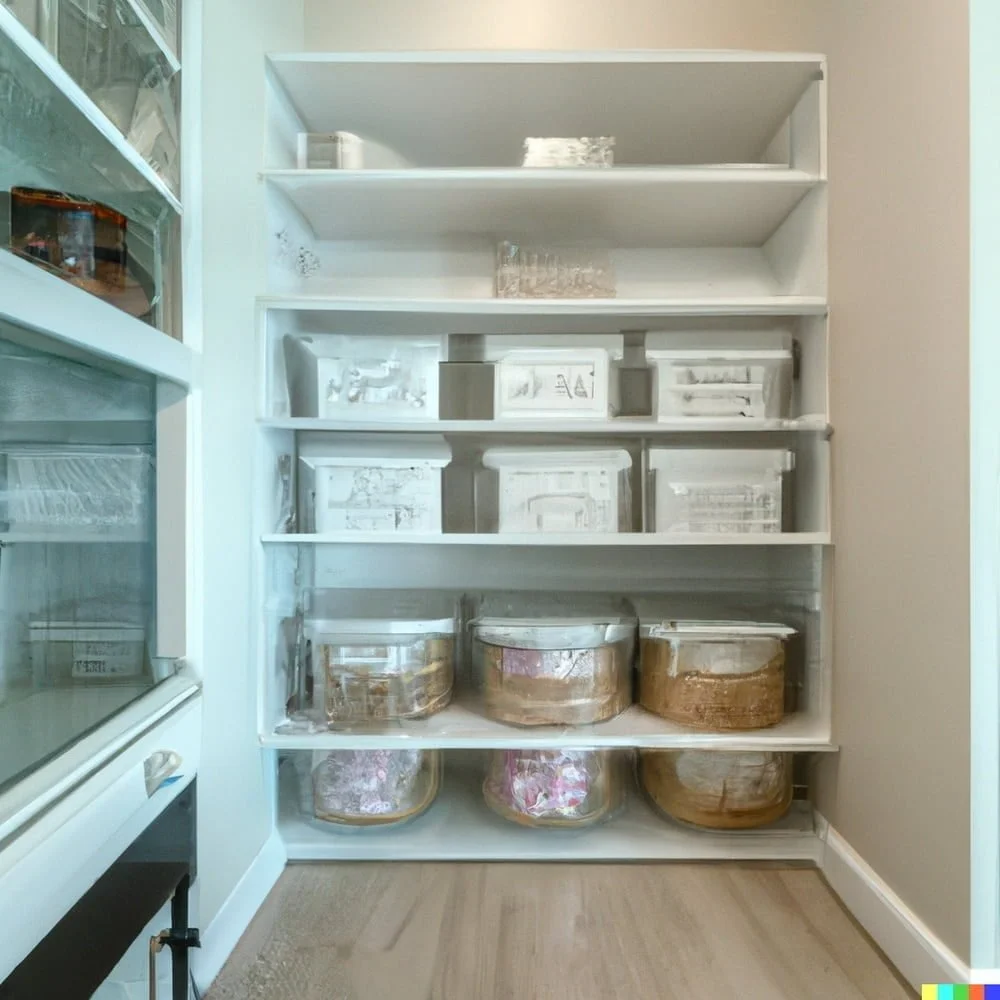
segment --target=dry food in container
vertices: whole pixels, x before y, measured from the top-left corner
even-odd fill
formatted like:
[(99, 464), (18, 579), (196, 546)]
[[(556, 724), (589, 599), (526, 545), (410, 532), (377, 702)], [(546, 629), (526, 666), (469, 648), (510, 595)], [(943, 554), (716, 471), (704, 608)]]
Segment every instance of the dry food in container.
[(740, 730), (762, 728), (781, 722), (784, 713), (786, 641), (796, 630), (783, 625), (747, 622), (650, 620), (643, 617), (640, 622), (640, 645), (637, 700), (642, 707), (665, 718), (697, 728)]
[(555, 349), (551, 348), (529, 348), (505, 352), (495, 365), (494, 411), (496, 418), (528, 419), (585, 418), (607, 419), (609, 415), (610, 362), (609, 351), (602, 348)]
[(311, 779), (314, 817), (328, 823), (349, 826), (381, 826), (403, 822), (420, 815), (432, 804), (440, 786), (442, 766), (440, 751), (400, 750), (353, 750), (317, 751), (313, 753)]
[(655, 368), (655, 397), (658, 419), (693, 418), (784, 418), (789, 414), (792, 386), (792, 351), (786, 348), (750, 349), (675, 348), (660, 350), (647, 350), (646, 358)]
[[(483, 468), (496, 472), (496, 530), (502, 533), (613, 533), (629, 530), (631, 525), (630, 454), (622, 449), (552, 448), (494, 448), (483, 452)], [(477, 499), (481, 524), (488, 521), (483, 512), (494, 509), (485, 492), (494, 488), (492, 482), (484, 480)]]
[(374, 599), (369, 609), (359, 609), (358, 617), (308, 621), (306, 631), (312, 654), (316, 704), (322, 714), (322, 721), (330, 726), (426, 717), (444, 708), (450, 703), (454, 681), (457, 620), (443, 608), (434, 609), (441, 617), (416, 616), (430, 608), (418, 608), (416, 601), (382, 605)]
[(294, 415), (351, 421), (437, 420), (439, 413), (439, 364), (443, 361), (444, 347), (442, 337), (405, 337), (331, 335), (290, 338), (291, 393)]
[(780, 533), (783, 529), (783, 479), (794, 468), (794, 452), (782, 449), (712, 449), (652, 448), (649, 452), (649, 465), (653, 498), (653, 530), (657, 532), (715, 533)]
[(702, 827), (723, 830), (754, 828), (776, 822), (788, 811), (793, 797), (792, 754), (773, 752), (740, 752), (709, 750), (656, 751), (642, 749), (639, 753), (639, 776), (641, 785), (655, 806), (671, 818)]
[(635, 619), (616, 615), (585, 617), (494, 617), (487, 615), (473, 621), (474, 653), (483, 688), (485, 714), (500, 721), (524, 726), (589, 724), (607, 719), (620, 713), (632, 703), (632, 660), (634, 651)]
[(620, 751), (558, 749), (554, 750), (495, 750), (490, 753), (483, 789), (484, 798), (489, 807), (504, 818), (527, 826), (570, 827), (585, 826), (607, 819), (624, 803), (626, 770)]
[(506, 241), (497, 245), (495, 294), (500, 298), (614, 298), (616, 294), (616, 278), (612, 257), (608, 250), (594, 247), (525, 245)]
[(143, 676), (145, 664), (145, 630), (142, 626), (125, 623), (81, 621), (31, 621), (29, 625), (30, 654), (35, 681), (47, 684), (105, 681), (132, 681)]
[(321, 533), (363, 531), (395, 533), (440, 533), (442, 529), (442, 472), (451, 460), (451, 451), (443, 437), (432, 435), (414, 435), (401, 440), (378, 435), (358, 435), (348, 440), (337, 438), (328, 442), (315, 438), (300, 447), (300, 501), (305, 529)]
[(528, 137), (524, 139), (522, 167), (529, 168), (572, 167), (609, 168), (614, 164), (615, 138), (611, 136), (597, 137)]
[(153, 491), (153, 460), (149, 448), (121, 446), (63, 446), (11, 446), (0, 452), (0, 522), (6, 522), (10, 534), (38, 533), (57, 538), (66, 536), (119, 541), (146, 541), (150, 535)]

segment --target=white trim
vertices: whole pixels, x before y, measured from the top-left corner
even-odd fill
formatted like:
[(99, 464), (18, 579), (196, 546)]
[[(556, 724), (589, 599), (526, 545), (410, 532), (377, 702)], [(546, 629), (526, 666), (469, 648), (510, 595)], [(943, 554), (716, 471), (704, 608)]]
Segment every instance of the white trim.
[(199, 990), (206, 991), (217, 976), (284, 869), (286, 862), (285, 844), (275, 828), (258, 854), (202, 935), (202, 947), (192, 953), (192, 971)]
[(793, 63), (816, 64), (818, 70), (824, 68), (826, 56), (814, 53), (771, 52), (731, 49), (613, 49), (609, 50), (457, 50), (273, 53), (268, 56), (272, 64), (294, 63), (353, 64), (422, 64), (439, 65), (468, 64), (511, 64), (538, 63), (542, 64), (697, 63)]
[(877, 873), (823, 817), (816, 814), (817, 832), (825, 842), (820, 857), (819, 866), (831, 887), (908, 982), (917, 990), (925, 983), (969, 983), (972, 970), (934, 934)]

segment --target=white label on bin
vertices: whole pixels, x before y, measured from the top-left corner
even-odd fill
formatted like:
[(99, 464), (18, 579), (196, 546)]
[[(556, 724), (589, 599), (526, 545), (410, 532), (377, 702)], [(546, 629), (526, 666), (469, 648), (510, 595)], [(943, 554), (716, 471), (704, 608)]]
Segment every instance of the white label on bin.
[(325, 504), (320, 508), (321, 501), (318, 496), (316, 514), (317, 530), (323, 532), (353, 531), (412, 532), (441, 532), (440, 509), (441, 477), (440, 469), (428, 466), (419, 466), (411, 468), (388, 468), (370, 467), (330, 469)]
[(717, 364), (673, 365), (669, 367), (661, 401), (668, 413), (684, 416), (739, 417), (761, 418), (766, 416), (764, 389), (768, 370), (761, 365)]
[(138, 644), (115, 642), (85, 641), (75, 641), (73, 645), (73, 662), (71, 676), (79, 679), (118, 677), (131, 677), (140, 675), (142, 666), (141, 649)]
[(576, 362), (561, 360), (534, 364), (501, 363), (499, 409), (502, 414), (508, 412), (529, 413), (533, 411), (602, 412), (606, 406), (603, 400), (604, 387), (598, 385), (594, 362)]
[(500, 532), (533, 533), (587, 532), (609, 533), (618, 531), (618, 473), (602, 469), (500, 471), (500, 509), (499, 528)]

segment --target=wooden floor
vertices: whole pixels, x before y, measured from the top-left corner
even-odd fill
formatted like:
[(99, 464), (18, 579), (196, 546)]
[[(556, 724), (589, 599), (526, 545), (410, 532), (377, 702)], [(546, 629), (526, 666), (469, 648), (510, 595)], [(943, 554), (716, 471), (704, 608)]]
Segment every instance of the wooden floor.
[(510, 1000), (624, 998), (631, 1000), (708, 1000), (715, 997), (748, 1000), (901, 1000), (913, 997), (814, 870), (727, 865), (397, 864), (306, 864), (288, 867), (209, 993), (208, 1000)]

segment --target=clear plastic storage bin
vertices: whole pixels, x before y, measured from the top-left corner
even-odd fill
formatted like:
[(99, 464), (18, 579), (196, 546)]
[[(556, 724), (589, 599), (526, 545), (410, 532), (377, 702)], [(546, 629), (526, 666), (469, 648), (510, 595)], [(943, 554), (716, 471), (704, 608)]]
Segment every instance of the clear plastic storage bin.
[(597, 137), (529, 137), (524, 140), (522, 166), (526, 168), (575, 167), (610, 168), (614, 163), (615, 138), (609, 136)]
[(783, 418), (789, 415), (792, 390), (792, 352), (787, 349), (677, 349), (647, 350), (646, 357), (655, 370), (654, 391), (657, 418), (661, 420), (681, 418)]
[(483, 789), (484, 798), (490, 808), (504, 818), (523, 825), (539, 827), (577, 827), (590, 825), (610, 818), (624, 803), (627, 769), (621, 752), (597, 750), (495, 750), (490, 753)]
[(312, 655), (314, 686), (314, 714), (322, 724), (333, 726), (425, 717), (443, 709), (450, 702), (453, 690), (457, 622), (443, 607), (441, 618), (414, 617), (415, 607), (381, 607), (375, 598), (371, 607), (357, 617), (307, 621), (306, 632)]
[(784, 526), (783, 478), (794, 466), (794, 454), (787, 450), (651, 448), (649, 452), (649, 465), (652, 482), (654, 532), (725, 533), (780, 533)]
[(116, 541), (147, 541), (151, 532), (153, 492), (153, 465), (150, 449), (141, 447), (89, 446), (11, 446), (0, 453), (0, 523), (5, 522), (10, 535), (43, 533), (54, 540), (63, 537)]
[(29, 625), (30, 654), (35, 682), (47, 685), (70, 683), (107, 682), (134, 682), (145, 673), (145, 628), (126, 623), (74, 621), (32, 621)]
[(337, 439), (328, 443), (316, 439), (304, 443), (300, 449), (300, 498), (302, 521), (307, 530), (321, 533), (355, 531), (414, 533), (440, 533), (442, 529), (442, 472), (451, 460), (451, 450), (442, 436), (414, 435), (405, 439), (394, 439), (376, 435), (360, 435), (349, 440)]
[(639, 776), (641, 785), (653, 804), (670, 818), (701, 827), (723, 830), (744, 829), (766, 825), (778, 821), (788, 810), (793, 798), (792, 754), (772, 752), (738, 752), (709, 750), (655, 751), (642, 749), (639, 753)]
[(630, 617), (613, 615), (589, 617), (491, 616), (487, 613), (473, 622), (475, 660), (484, 691), (484, 707), (486, 715), (503, 722), (526, 726), (587, 724), (605, 720), (620, 713), (632, 703), (632, 665), (636, 622)]
[(312, 812), (317, 820), (340, 826), (369, 827), (400, 823), (417, 817), (432, 804), (440, 786), (442, 767), (440, 751), (398, 750), (338, 750), (333, 752), (317, 751), (313, 753), (311, 774)]
[(631, 491), (630, 482), (631, 456), (623, 449), (552, 448), (494, 448), (483, 452), (482, 465), (496, 476), (480, 475), (477, 485), (477, 526), (480, 531), (497, 531), (503, 533), (613, 533), (631, 530)]
[(510, 351), (502, 355), (495, 365), (494, 411), (496, 419), (567, 419), (580, 418), (607, 419), (610, 415), (610, 358), (607, 349), (565, 349), (530, 348)]
[(291, 338), (292, 399), (294, 415), (351, 421), (437, 420), (439, 413), (439, 365), (444, 357), (443, 338), (331, 335), (327, 336)]
[(642, 708), (668, 719), (697, 728), (720, 730), (747, 730), (771, 726), (783, 720), (785, 697), (785, 643), (796, 630), (782, 625), (745, 622), (647, 620), (644, 616), (640, 623), (640, 646), (637, 699)]

